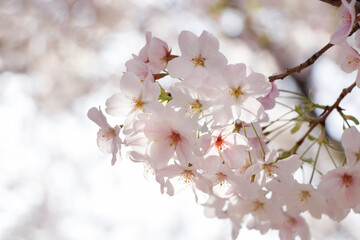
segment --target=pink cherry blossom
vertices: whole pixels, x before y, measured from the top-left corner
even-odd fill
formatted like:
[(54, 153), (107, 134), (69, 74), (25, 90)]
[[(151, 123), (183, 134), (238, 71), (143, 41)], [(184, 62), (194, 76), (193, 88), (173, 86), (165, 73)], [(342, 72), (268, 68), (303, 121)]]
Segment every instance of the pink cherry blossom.
[(300, 213), (308, 210), (311, 215), (315, 218), (320, 219), (323, 212), (324, 212), (326, 204), (324, 197), (317, 191), (315, 190), (311, 184), (300, 184), (295, 182), (290, 190), (287, 194), (286, 203), (287, 208), (287, 212), (295, 214), (299, 214)]
[(360, 162), (360, 132), (358, 131), (356, 127), (353, 126), (345, 130), (342, 136), (342, 144), (344, 148), (346, 157), (347, 159), (347, 164), (350, 166), (354, 166)]
[(88, 117), (97, 124), (100, 128), (100, 129), (97, 134), (97, 142), (99, 149), (105, 153), (112, 153), (112, 159), (111, 164), (114, 165), (117, 160), (117, 155), (120, 154), (120, 149), (122, 141), (121, 140), (119, 136), (120, 131), (120, 127), (119, 126), (115, 126), (114, 128), (109, 125), (105, 117), (100, 108), (98, 109), (94, 107), (88, 111)]
[(105, 109), (108, 114), (114, 116), (120, 116), (124, 114), (124, 108), (128, 109), (128, 113), (135, 112), (145, 112), (148, 110), (153, 109), (160, 108), (161, 104), (157, 101), (160, 94), (160, 89), (158, 85), (149, 81), (142, 82), (136, 75), (130, 72), (128, 72), (123, 75), (120, 82), (120, 86), (121, 92), (114, 95), (106, 101), (107, 108)]
[(256, 99), (263, 105), (263, 106), (265, 110), (273, 109), (276, 103), (275, 98), (279, 96), (279, 91), (276, 85), (272, 81), (271, 86), (272, 84), (271, 91), (264, 97), (260, 97)]
[[(341, 45), (342, 48), (337, 59), (337, 62), (340, 66), (343, 71), (349, 73), (359, 69), (360, 67), (360, 56), (358, 52), (354, 49), (346, 42)], [(356, 79), (356, 84), (360, 89), (360, 75), (359, 70)]]
[(311, 238), (309, 228), (304, 218), (300, 216), (296, 216), (296, 215), (293, 216), (287, 213), (284, 213), (284, 217), (285, 219), (283, 224), (279, 226), (279, 238), (282, 240), (295, 240), (297, 235), (298, 236), (299, 236), (301, 240), (310, 240)]
[(334, 34), (331, 36), (330, 43), (335, 44), (339, 44), (346, 40), (346, 39), (349, 35), (352, 29), (356, 16), (355, 6), (356, 0), (352, 0), (349, 4), (346, 0), (342, 0), (342, 5), (339, 7), (337, 15), (338, 21), (338, 25), (336, 30)]
[(205, 31), (198, 37), (190, 31), (182, 31), (179, 36), (179, 44), (181, 52), (181, 56), (170, 61), (167, 68), (170, 75), (175, 78), (181, 78), (187, 86), (195, 87), (196, 88), (202, 85), (203, 81), (209, 74), (219, 70), (227, 65), (227, 60), (223, 54), (219, 52), (219, 44), (216, 38), (211, 34)]
[[(166, 177), (170, 179), (177, 177), (177, 183), (183, 184), (191, 187), (195, 194), (196, 202), (198, 200), (201, 193), (196, 192), (199, 190), (203, 193), (208, 194), (212, 185), (211, 181), (198, 172), (197, 167), (197, 163), (196, 161), (192, 164), (190, 163), (186, 166), (181, 165), (174, 163), (176, 164), (166, 166), (156, 171), (156, 175), (160, 177)], [(202, 195), (206, 197), (208, 196)]]
[(352, 208), (357, 206), (360, 202), (360, 168), (352, 167), (344, 166), (346, 167), (340, 167), (328, 172), (322, 176), (321, 181), (318, 188), (325, 198), (330, 200), (334, 200), (339, 207), (344, 208)]
[(271, 91), (271, 84), (265, 76), (261, 74), (253, 72), (247, 68), (245, 64), (236, 64), (234, 65), (229, 65), (223, 70), (221, 79), (220, 79), (218, 84), (221, 91), (220, 96), (216, 99), (214, 101), (213, 115), (215, 120), (222, 123), (234, 122), (234, 120), (238, 119), (247, 123), (256, 121), (261, 118), (264, 111), (263, 107), (257, 98), (265, 96)]
[(196, 122), (170, 109), (165, 109), (159, 113), (152, 116), (150, 120), (146, 122), (144, 129), (144, 133), (148, 140), (151, 144), (150, 149), (150, 156), (158, 162), (159, 166), (163, 166), (167, 165), (169, 160), (173, 157), (175, 153), (177, 158), (186, 166), (193, 157), (193, 151), (195, 136)]
[(246, 174), (248, 176), (256, 175), (259, 180), (261, 185), (264, 186), (276, 189), (278, 191), (284, 192), (288, 190), (292, 186), (293, 180), (292, 174), (301, 166), (302, 162), (297, 154), (284, 159), (278, 160), (277, 159), (279, 155), (276, 150), (272, 150), (265, 155), (265, 160), (259, 160), (247, 169)]

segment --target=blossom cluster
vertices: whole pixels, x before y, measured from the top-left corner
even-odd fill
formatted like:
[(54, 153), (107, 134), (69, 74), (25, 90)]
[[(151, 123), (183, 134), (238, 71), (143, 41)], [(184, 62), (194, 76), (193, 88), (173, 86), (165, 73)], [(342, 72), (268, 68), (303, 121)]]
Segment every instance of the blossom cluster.
[[(351, 0), (350, 4), (346, 0), (342, 0), (342, 5), (339, 7), (337, 15), (338, 21), (338, 26), (334, 34), (331, 36), (330, 43), (334, 44), (339, 45), (341, 49), (338, 56), (337, 61), (343, 71), (349, 73), (360, 69), (360, 55), (358, 51), (360, 48), (360, 31), (356, 31), (355, 36), (355, 43), (350, 45), (349, 42), (346, 41), (354, 28), (355, 24), (359, 24), (359, 20), (357, 17), (355, 6), (356, 0)], [(360, 89), (360, 72), (359, 70), (356, 79), (356, 84)]]
[[(295, 154), (285, 157), (279, 157), (278, 151), (270, 147), (262, 130), (262, 123), (268, 121), (267, 111), (275, 106), (275, 99), (279, 94), (277, 87), (266, 77), (242, 63), (228, 64), (226, 57), (220, 52), (218, 40), (211, 34), (205, 31), (199, 36), (184, 30), (179, 36), (180, 56), (173, 55), (167, 43), (147, 33), (145, 46), (126, 63), (126, 70), (120, 81), (120, 92), (110, 97), (106, 102), (105, 112), (114, 117), (120, 117), (126, 119), (115, 127), (110, 126), (100, 108), (91, 108), (87, 116), (100, 127), (97, 138), (98, 147), (104, 152), (112, 154), (112, 165), (121, 157), (144, 164), (146, 176), (151, 176), (159, 183), (161, 192), (172, 196), (184, 187), (192, 189), (196, 201), (203, 205), (207, 216), (230, 219), (233, 226), (232, 235), (235, 239), (244, 222), (249, 229), (255, 229), (264, 234), (270, 229), (278, 229), (280, 239), (293, 239), (297, 236), (304, 240), (310, 238), (310, 232), (302, 214), (307, 211), (312, 217), (320, 219), (324, 213), (336, 221), (342, 220), (352, 208), (356, 213), (360, 211), (360, 134), (355, 127), (348, 128), (343, 134), (342, 141), (347, 160), (346, 164), (323, 175), (318, 186), (299, 182), (294, 178), (294, 174), (303, 164), (300, 156)], [(339, 16), (343, 19), (331, 41), (343, 44), (350, 32), (355, 18), (353, 13), (354, 1), (349, 4), (347, 2), (339, 9)], [(355, 66), (359, 68), (360, 58), (346, 56), (348, 63), (344, 69)], [(348, 26), (348, 16), (352, 24)]]

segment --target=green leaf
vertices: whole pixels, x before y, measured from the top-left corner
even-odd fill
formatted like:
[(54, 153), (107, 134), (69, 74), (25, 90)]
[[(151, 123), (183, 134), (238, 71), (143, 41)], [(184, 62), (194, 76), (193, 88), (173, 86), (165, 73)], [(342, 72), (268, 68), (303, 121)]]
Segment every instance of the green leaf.
[(313, 136), (309, 134), (308, 136), (307, 136), (310, 141), (313, 141), (317, 139)]
[(344, 118), (347, 120), (351, 120), (352, 121), (357, 125), (359, 125), (359, 121), (353, 116), (349, 115), (344, 115)]
[(302, 110), (301, 105), (296, 105), (294, 110), (295, 110), (296, 113), (298, 113), (298, 115), (302, 116), (303, 114)]
[(293, 128), (292, 127), (291, 132), (292, 134), (298, 131), (300, 128), (302, 124), (302, 121), (298, 121), (300, 122), (297, 122)]

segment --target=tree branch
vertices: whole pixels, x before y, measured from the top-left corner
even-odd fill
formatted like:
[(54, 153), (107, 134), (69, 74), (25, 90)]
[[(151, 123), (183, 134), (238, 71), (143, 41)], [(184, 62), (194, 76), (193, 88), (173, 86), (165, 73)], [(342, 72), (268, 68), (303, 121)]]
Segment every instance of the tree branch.
[(338, 98), (332, 106), (325, 108), (324, 112), (320, 115), (319, 119), (315, 120), (311, 122), (308, 130), (301, 139), (298, 140), (295, 145), (293, 149), (291, 150), (292, 154), (296, 153), (296, 152), (300, 146), (304, 141), (306, 138), (317, 125), (322, 124), (320, 125), (325, 125), (325, 122), (327, 118), (334, 109), (338, 109), (340, 103), (348, 93), (350, 93), (355, 86), (356, 86), (356, 82), (355, 81), (352, 85), (347, 88), (343, 89), (341, 93)]
[(269, 77), (269, 81), (272, 82), (279, 79), (283, 79), (289, 75), (290, 75), (297, 72), (298, 73), (302, 71), (304, 69), (311, 65), (325, 52), (334, 45), (330, 43), (329, 43), (326, 45), (307, 60), (301, 64), (295, 67), (289, 69), (288, 68), (286, 72), (280, 74), (274, 75)]
[[(319, 0), (321, 1), (337, 7), (339, 7), (342, 3), (342, 1), (340, 0)], [(356, 2), (355, 5), (356, 12), (359, 13), (360, 11), (360, 2)], [(348, 2), (351, 0), (347, 0)]]
[[(274, 82), (274, 81), (279, 79), (283, 79), (289, 75), (290, 75), (297, 72), (298, 73), (302, 71), (304, 69), (308, 67), (314, 63), (320, 56), (333, 46), (333, 44), (329, 43), (326, 45), (321, 49), (304, 62), (297, 66), (289, 69), (287, 69), (287, 71), (283, 73), (270, 76), (269, 79), (270, 82)], [(356, 23), (353, 28), (349, 35), (350, 36), (360, 28), (360, 27), (359, 23)]]

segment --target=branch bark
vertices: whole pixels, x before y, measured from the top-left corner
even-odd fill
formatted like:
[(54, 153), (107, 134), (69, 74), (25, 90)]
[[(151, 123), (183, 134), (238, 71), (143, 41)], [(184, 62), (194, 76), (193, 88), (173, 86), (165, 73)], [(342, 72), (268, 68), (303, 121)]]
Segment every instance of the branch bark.
[[(342, 3), (342, 1), (340, 0), (319, 0), (321, 1), (329, 4), (333, 6), (339, 7)], [(359, 13), (360, 11), (360, 2), (356, 2), (355, 7), (357, 13)], [(348, 2), (352, 0), (347, 0)]]
[[(287, 69), (287, 71), (283, 73), (270, 76), (269, 79), (270, 82), (274, 82), (276, 80), (283, 79), (289, 75), (290, 75), (294, 73), (298, 73), (302, 71), (304, 69), (308, 67), (314, 63), (320, 56), (333, 46), (333, 44), (329, 43), (326, 45), (321, 49), (304, 62), (297, 66), (289, 69)], [(353, 28), (350, 34), (348, 35), (350, 36), (359, 29), (360, 29), (360, 27), (359, 23), (356, 23)]]

